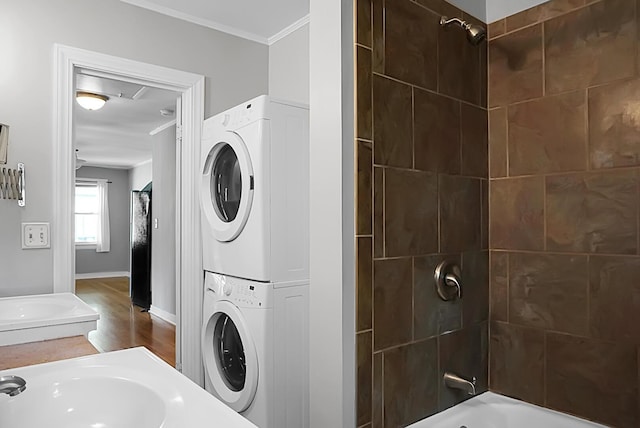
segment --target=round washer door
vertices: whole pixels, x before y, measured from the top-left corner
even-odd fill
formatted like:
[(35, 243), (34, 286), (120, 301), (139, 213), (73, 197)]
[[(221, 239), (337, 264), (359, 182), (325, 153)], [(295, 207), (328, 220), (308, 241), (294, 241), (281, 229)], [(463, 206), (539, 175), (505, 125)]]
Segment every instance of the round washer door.
[(205, 159), (203, 163), (202, 176), (201, 196), (203, 211), (216, 239), (222, 242), (228, 242), (233, 240), (242, 232), (250, 213), (253, 199), (254, 185), (254, 179), (253, 170), (247, 148), (241, 138), (233, 132), (225, 131), (221, 138), (217, 138)]
[(236, 306), (226, 301), (220, 301), (215, 304), (213, 313), (202, 330), (202, 349), (206, 374), (219, 398), (238, 413), (247, 409), (253, 401), (257, 389), (258, 377), (258, 361), (255, 346), (240, 312)]

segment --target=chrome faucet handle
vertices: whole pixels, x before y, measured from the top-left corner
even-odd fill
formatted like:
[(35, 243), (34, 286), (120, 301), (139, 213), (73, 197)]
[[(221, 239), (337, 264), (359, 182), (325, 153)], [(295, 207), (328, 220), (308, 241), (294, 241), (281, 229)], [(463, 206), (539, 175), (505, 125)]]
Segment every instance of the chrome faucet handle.
[(455, 287), (457, 292), (457, 298), (461, 298), (462, 297), (462, 293), (460, 279), (455, 273), (448, 273), (447, 275), (446, 273), (444, 280), (447, 285), (453, 287)]
[(462, 294), (461, 271), (459, 266), (454, 262), (443, 260), (436, 268), (434, 274), (435, 286), (438, 296), (445, 301), (449, 301), (462, 298)]

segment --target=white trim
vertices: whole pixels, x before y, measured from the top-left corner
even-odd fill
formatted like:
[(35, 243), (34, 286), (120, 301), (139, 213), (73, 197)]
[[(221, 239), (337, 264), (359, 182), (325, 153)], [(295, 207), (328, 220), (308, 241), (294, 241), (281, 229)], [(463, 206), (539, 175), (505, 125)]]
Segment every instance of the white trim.
[(204, 118), (204, 76), (57, 44), (54, 47), (54, 125), (53, 152), (55, 156), (53, 187), (54, 202), (53, 223), (53, 292), (74, 292), (75, 250), (73, 235), (73, 184), (75, 180), (74, 151), (72, 136), (73, 79), (74, 68), (78, 67), (114, 74), (128, 81), (138, 81), (149, 86), (181, 92), (183, 131), (178, 159), (176, 187), (179, 192), (176, 207), (177, 228), (176, 233), (176, 299), (177, 303), (176, 366), (182, 368), (184, 374), (198, 384), (203, 386), (204, 374), (202, 365), (199, 333), (201, 326), (202, 302), (202, 253), (200, 241), (200, 216), (197, 180), (202, 122)]
[(176, 124), (176, 119), (174, 119), (162, 125), (161, 125), (149, 132), (149, 135), (154, 136), (159, 133), (172, 126)]
[(292, 33), (306, 25), (310, 23), (310, 15), (308, 14), (303, 17), (267, 39), (267, 44), (271, 45), (277, 42)]
[[(107, 169), (128, 170), (132, 168), (131, 166), (127, 165), (113, 165), (106, 163), (100, 163), (88, 162), (82, 165), (82, 167), (104, 168)], [(145, 161), (143, 162), (147, 162), (149, 161)]]
[(75, 280), (82, 279), (94, 279), (107, 278), (126, 277), (130, 277), (130, 272), (126, 271), (117, 271), (113, 272), (107, 272), (85, 273), (75, 273)]
[(152, 304), (149, 311), (151, 314), (175, 326), (176, 324), (176, 315), (158, 308)]
[(147, 164), (152, 163), (152, 158), (145, 160), (137, 163), (132, 166), (131, 168), (135, 168), (143, 166)]
[(356, 426), (355, 404), (356, 400), (355, 380), (356, 376), (355, 276), (354, 133), (354, 0), (310, 0), (312, 23), (310, 28), (310, 275), (309, 319), (310, 327), (310, 428), (344, 428)]
[(121, 0), (122, 2), (146, 9), (169, 16), (219, 31), (255, 42), (263, 44), (267, 44), (267, 38), (253, 33), (242, 30), (211, 20), (206, 19), (182, 12), (178, 11), (174, 9), (159, 5), (153, 2), (144, 0)]
[(97, 242), (86, 243), (84, 242), (80, 243), (76, 242), (74, 243), (76, 251), (77, 250), (96, 250), (97, 248)]

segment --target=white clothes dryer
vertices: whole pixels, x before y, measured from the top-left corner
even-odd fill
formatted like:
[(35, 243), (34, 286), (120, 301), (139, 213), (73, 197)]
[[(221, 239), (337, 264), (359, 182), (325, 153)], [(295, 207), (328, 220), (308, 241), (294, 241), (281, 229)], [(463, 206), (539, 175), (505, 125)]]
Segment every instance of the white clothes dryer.
[(308, 428), (308, 323), (306, 315), (308, 311), (308, 281), (281, 287), (205, 272), (205, 287), (203, 312), (202, 349), (205, 372), (205, 389), (261, 428)]
[(288, 102), (274, 100), (267, 96), (261, 96), (204, 121), (201, 151), (201, 197), (204, 270), (251, 280), (276, 283), (309, 279), (309, 116), (307, 107)]

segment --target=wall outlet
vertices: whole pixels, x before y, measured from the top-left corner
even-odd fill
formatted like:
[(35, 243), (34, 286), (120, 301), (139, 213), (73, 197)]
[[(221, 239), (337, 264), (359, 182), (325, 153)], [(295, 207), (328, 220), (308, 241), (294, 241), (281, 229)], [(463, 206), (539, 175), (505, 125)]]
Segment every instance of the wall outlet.
[(50, 248), (50, 227), (49, 223), (22, 223), (22, 249), (35, 249)]

